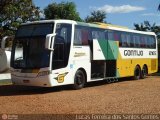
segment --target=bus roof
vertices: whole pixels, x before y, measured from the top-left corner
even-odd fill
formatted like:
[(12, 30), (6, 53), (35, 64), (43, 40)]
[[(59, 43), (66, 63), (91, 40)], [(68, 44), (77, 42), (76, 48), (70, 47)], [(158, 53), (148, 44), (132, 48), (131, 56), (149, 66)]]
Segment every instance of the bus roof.
[(59, 20), (45, 20), (30, 22), (21, 24), (24, 25), (32, 24), (47, 23), (52, 23), (56, 22), (57, 23), (62, 23), (60, 22), (65, 23), (75, 24), (79, 25), (91, 27), (100, 28), (112, 30), (114, 30), (128, 32), (136, 33), (141, 34), (153, 35), (156, 36), (156, 34), (154, 32), (142, 31), (135, 30), (127, 28), (128, 27), (121, 26), (110, 24), (103, 23), (97, 22), (90, 23), (80, 22), (75, 21), (71, 20), (61, 19), (57, 19)]

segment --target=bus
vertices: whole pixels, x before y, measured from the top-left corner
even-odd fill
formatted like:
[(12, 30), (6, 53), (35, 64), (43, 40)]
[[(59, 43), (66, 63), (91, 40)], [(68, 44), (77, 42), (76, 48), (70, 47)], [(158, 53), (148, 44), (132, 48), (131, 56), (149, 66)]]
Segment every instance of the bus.
[(88, 23), (78, 22), (71, 20), (45, 20), (28, 23), (25, 23), (20, 26), (17, 31), (13, 43), (11, 57), (11, 77), (13, 84), (18, 85), (48, 87), (66, 85), (72, 85), (74, 89), (80, 89), (84, 87), (87, 82), (97, 81), (111, 79), (115, 79), (125, 77), (132, 77), (135, 79), (143, 79), (149, 74), (157, 72), (158, 68), (158, 58), (157, 41), (155, 33), (151, 32), (143, 32), (129, 29), (125, 27), (118, 26), (101, 23)]
[(8, 70), (10, 67), (10, 62), (11, 54), (12, 42), (14, 38), (14, 36), (6, 36), (1, 39), (3, 40), (0, 40), (0, 62), (1, 60), (0, 65), (0, 73), (8, 71)]
[(14, 36), (6, 36), (1, 39), (3, 40), (0, 40), (0, 77), (1, 75), (0, 80), (11, 79), (10, 70), (9, 71), (10, 67), (10, 62), (11, 54), (12, 42), (14, 38)]

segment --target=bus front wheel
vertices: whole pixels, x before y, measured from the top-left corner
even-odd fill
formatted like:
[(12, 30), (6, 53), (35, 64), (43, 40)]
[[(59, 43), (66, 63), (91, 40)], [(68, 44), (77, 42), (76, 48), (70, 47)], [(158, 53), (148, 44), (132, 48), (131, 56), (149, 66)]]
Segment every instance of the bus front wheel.
[(136, 66), (134, 70), (134, 74), (133, 79), (136, 80), (140, 79), (141, 75), (141, 71), (139, 66)]
[(86, 80), (84, 72), (81, 70), (77, 70), (76, 75), (75, 73), (74, 80), (73, 89), (77, 89), (76, 90), (83, 88), (85, 84)]

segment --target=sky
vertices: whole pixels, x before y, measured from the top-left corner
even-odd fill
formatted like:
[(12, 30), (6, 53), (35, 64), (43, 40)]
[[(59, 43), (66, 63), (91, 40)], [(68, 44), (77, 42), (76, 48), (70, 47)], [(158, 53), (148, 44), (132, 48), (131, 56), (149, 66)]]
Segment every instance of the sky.
[(90, 15), (90, 12), (94, 10), (102, 10), (106, 12), (106, 21), (109, 23), (122, 26), (125, 26), (133, 29), (134, 27), (134, 23), (138, 23), (138, 24), (142, 23), (147, 20), (148, 21), (152, 24), (156, 23), (156, 25), (160, 25), (160, 13), (157, 9), (160, 2), (160, 0), (33, 0), (34, 4), (39, 7), (42, 11), (48, 4), (55, 2), (59, 3), (63, 1), (65, 2), (70, 1), (68, 2), (73, 2), (76, 4), (77, 12), (79, 12), (80, 17), (84, 19), (88, 15)]

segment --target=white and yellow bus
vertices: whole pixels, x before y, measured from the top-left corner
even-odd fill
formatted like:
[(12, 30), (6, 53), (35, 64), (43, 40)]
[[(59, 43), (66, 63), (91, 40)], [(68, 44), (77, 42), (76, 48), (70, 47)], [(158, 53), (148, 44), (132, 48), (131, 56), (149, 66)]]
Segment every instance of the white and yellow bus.
[(13, 43), (11, 58), (11, 78), (14, 84), (17, 85), (38, 86), (47, 87), (58, 86), (72, 84), (75, 89), (79, 89), (84, 87), (85, 83), (89, 82), (102, 80), (107, 79), (115, 79), (123, 77), (131, 77), (131, 75), (134, 79), (138, 79), (145, 78), (149, 74), (157, 72), (158, 68), (158, 62), (157, 41), (155, 33), (149, 32), (142, 32), (128, 29), (128, 28), (100, 23), (86, 23), (78, 22), (70, 20), (46, 20), (44, 21), (40, 21), (29, 23), (24, 24), (20, 26), (15, 36)]

